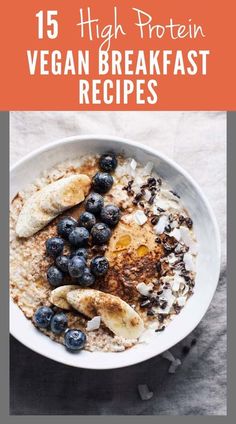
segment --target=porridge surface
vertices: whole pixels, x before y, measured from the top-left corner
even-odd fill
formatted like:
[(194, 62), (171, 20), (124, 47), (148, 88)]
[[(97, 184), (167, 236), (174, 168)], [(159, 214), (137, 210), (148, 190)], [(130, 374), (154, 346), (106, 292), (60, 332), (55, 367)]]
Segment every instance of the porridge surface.
[[(105, 255), (109, 261), (110, 267), (106, 277), (98, 278), (92, 288), (118, 296), (134, 308), (142, 318), (147, 330), (152, 330), (152, 337), (156, 337), (158, 331), (163, 331), (173, 317), (179, 313), (193, 291), (195, 276), (196, 243), (192, 227), (192, 222), (177, 193), (172, 192), (170, 188), (152, 171), (150, 162), (144, 168), (131, 159), (120, 158), (114, 175), (114, 183), (110, 191), (104, 195), (105, 204), (113, 204), (118, 205), (122, 213), (120, 221), (114, 230), (108, 245), (98, 247), (94, 246), (89, 248), (89, 259), (96, 254)], [(36, 234), (28, 238), (17, 238), (15, 228), (18, 216), (26, 200), (37, 191), (60, 178), (78, 173), (92, 177), (98, 170), (97, 157), (87, 157), (82, 160), (67, 161), (46, 172), (31, 185), (27, 187), (13, 199), (10, 210), (10, 289), (12, 297), (28, 319), (32, 319), (35, 312), (39, 306), (51, 306), (49, 299), (51, 287), (46, 278), (47, 270), (54, 260), (46, 255), (45, 240), (56, 235), (56, 226), (61, 215)], [(66, 311), (69, 328), (78, 328), (85, 332), (87, 337), (86, 350), (120, 351), (133, 346), (139, 340), (130, 340), (116, 336), (102, 324), (98, 330), (86, 331), (88, 319), (74, 310)], [(83, 203), (65, 212), (65, 216), (69, 215), (78, 218), (83, 210)], [(54, 340), (63, 343), (63, 336), (57, 335), (48, 330), (41, 330)], [(65, 283), (71, 284), (70, 277), (66, 277)], [(69, 247), (66, 245), (64, 254), (69, 253)], [(145, 339), (146, 331), (140, 339)]]

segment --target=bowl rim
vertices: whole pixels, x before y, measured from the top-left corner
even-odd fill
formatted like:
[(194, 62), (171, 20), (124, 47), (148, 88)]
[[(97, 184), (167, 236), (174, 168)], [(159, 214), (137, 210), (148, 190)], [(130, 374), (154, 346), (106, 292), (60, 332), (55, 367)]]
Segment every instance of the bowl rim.
[[(201, 188), (191, 175), (181, 166), (172, 159), (155, 148), (150, 147), (138, 142), (130, 140), (126, 138), (106, 134), (102, 135), (90, 134), (92, 135), (76, 135), (59, 139), (48, 143), (36, 149), (29, 153), (12, 165), (10, 167), (10, 175), (26, 162), (27, 162), (36, 157), (42, 153), (53, 150), (55, 147), (64, 145), (71, 142), (82, 142), (88, 140), (95, 141), (112, 141), (124, 147), (130, 145), (155, 157), (159, 158), (175, 169), (189, 181), (195, 189), (198, 194), (202, 199), (208, 211), (210, 219), (212, 223), (216, 240), (216, 246), (215, 246), (217, 255), (216, 272), (214, 287), (212, 283), (212, 292), (207, 304), (198, 316), (192, 320), (191, 328), (188, 328), (181, 332), (179, 336), (175, 338), (174, 343), (170, 340), (170, 342), (165, 349), (158, 353), (151, 351), (139, 358), (138, 355), (134, 355), (133, 360), (128, 359), (122, 361), (122, 363), (110, 365), (110, 363), (103, 366), (92, 365), (94, 364), (89, 362), (88, 366), (67, 362), (62, 359), (53, 357), (50, 353), (46, 352), (42, 353), (39, 349), (31, 344), (16, 332), (12, 324), (10, 308), (10, 334), (24, 345), (33, 351), (45, 357), (60, 363), (78, 368), (100, 370), (104, 370), (122, 368), (135, 365), (139, 363), (144, 362), (158, 355), (171, 348), (178, 343), (194, 330), (203, 318), (207, 311), (210, 305), (218, 284), (220, 272), (221, 260), (221, 244), (219, 226), (211, 205)], [(17, 306), (13, 301), (9, 293), (9, 303)]]

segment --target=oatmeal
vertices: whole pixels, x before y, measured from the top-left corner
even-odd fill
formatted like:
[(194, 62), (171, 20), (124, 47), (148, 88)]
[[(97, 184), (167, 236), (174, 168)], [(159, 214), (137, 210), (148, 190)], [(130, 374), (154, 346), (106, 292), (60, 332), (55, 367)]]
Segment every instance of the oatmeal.
[[(96, 156), (61, 163), (42, 175), (13, 199), (10, 210), (10, 289), (12, 298), (34, 325), (54, 340), (63, 344), (70, 350), (84, 348), (91, 351), (97, 350), (118, 352), (130, 348), (145, 338), (145, 333), (152, 331), (152, 337), (156, 337), (182, 309), (193, 292), (195, 281), (195, 265), (197, 249), (192, 220), (181, 201), (179, 194), (174, 191), (154, 172), (152, 162), (142, 166), (133, 159), (105, 155), (100, 159)], [(80, 177), (80, 181), (86, 181), (86, 189), (81, 193), (78, 188), (71, 190), (72, 176)], [(29, 236), (22, 237), (23, 229)], [(35, 216), (27, 219), (30, 213)]]

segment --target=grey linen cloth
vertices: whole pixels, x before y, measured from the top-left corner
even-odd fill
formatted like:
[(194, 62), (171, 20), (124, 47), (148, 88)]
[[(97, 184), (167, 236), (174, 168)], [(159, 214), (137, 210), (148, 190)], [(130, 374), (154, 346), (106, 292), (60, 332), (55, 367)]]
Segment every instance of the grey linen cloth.
[[(45, 358), (31, 351), (11, 337), (11, 392), (10, 413), (14, 415), (43, 415), (47, 414), (62, 415), (226, 415), (226, 246), (226, 114), (221, 112), (12, 112), (11, 117), (11, 164), (27, 153), (46, 143), (68, 136), (80, 134), (107, 134), (121, 136), (144, 143), (157, 149), (175, 160), (191, 174), (203, 189), (214, 209), (219, 225), (221, 234), (222, 254), (221, 274), (217, 290), (210, 307), (204, 318), (192, 334), (171, 349), (174, 356), (181, 359), (182, 364), (173, 375), (168, 373), (169, 361), (159, 356), (137, 365), (121, 369), (105, 371), (93, 371), (68, 367)], [(141, 401), (137, 388), (139, 384), (147, 384), (154, 396), (148, 401)], [(194, 341), (189, 353), (187, 347)]]

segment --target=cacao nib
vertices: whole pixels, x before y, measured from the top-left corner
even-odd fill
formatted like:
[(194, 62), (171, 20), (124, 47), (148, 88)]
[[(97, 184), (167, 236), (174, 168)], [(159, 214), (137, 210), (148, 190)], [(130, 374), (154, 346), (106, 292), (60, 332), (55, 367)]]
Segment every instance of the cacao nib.
[(166, 251), (169, 252), (174, 250), (178, 244), (178, 241), (173, 237), (168, 236), (166, 235), (163, 241), (163, 244)]
[(153, 297), (151, 300), (153, 306), (160, 306), (159, 298), (157, 297)]
[(186, 224), (189, 229), (192, 229), (193, 223), (192, 219), (190, 218), (186, 218), (185, 221)]
[(136, 194), (134, 198), (136, 201), (142, 200), (141, 199), (143, 196), (144, 195), (140, 192)]
[(171, 231), (171, 226), (169, 225), (168, 224), (165, 228), (165, 232), (166, 232), (170, 233)]
[(148, 178), (147, 182), (149, 187), (157, 186), (156, 185), (156, 179), (153, 177), (149, 177), (151, 178)]
[(180, 199), (180, 196), (174, 191), (170, 190), (171, 193), (176, 197)]
[(146, 300), (141, 303), (140, 302), (140, 307), (143, 308), (148, 307), (150, 304), (151, 303), (149, 299)]
[(165, 327), (166, 326), (162, 326), (161, 328), (155, 330), (155, 332), (159, 332), (164, 331)]
[(156, 225), (158, 223), (159, 217), (156, 215), (154, 215), (151, 219), (151, 223), (152, 225)]
[(176, 304), (174, 305), (174, 309), (177, 315), (178, 314), (179, 314), (181, 310), (181, 307)]
[(148, 217), (152, 216), (151, 215), (151, 210), (147, 208), (144, 210), (145, 215)]
[(148, 202), (151, 206), (154, 202), (154, 200), (156, 196), (156, 194), (152, 194), (154, 195), (151, 195), (150, 200), (149, 198)]
[(159, 262), (157, 262), (156, 266), (156, 270), (159, 274), (161, 271), (161, 263)]
[(165, 309), (167, 307), (168, 303), (166, 300), (161, 300), (160, 303), (160, 307), (161, 309)]
[(185, 217), (181, 215), (179, 217), (179, 224), (180, 224), (184, 223), (185, 219)]

